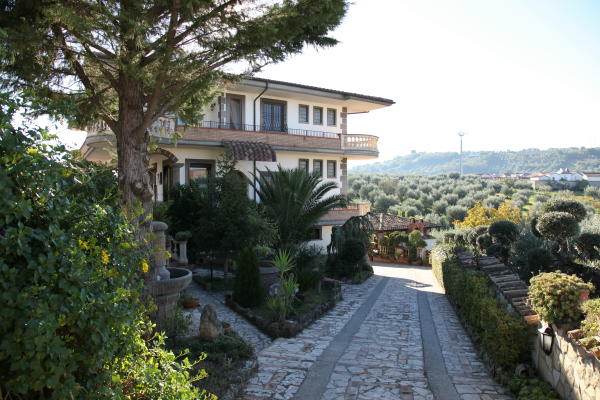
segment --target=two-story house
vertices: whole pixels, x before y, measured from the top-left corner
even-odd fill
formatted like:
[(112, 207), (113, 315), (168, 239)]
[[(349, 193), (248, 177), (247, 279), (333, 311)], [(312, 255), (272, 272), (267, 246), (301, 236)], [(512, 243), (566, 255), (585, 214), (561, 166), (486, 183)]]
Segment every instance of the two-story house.
[[(198, 178), (214, 174), (218, 157), (227, 147), (238, 162), (237, 166), (240, 172), (250, 179), (256, 174), (267, 174), (279, 164), (285, 168), (302, 168), (319, 174), (326, 180), (335, 180), (343, 194), (347, 189), (347, 160), (378, 158), (377, 137), (363, 134), (348, 134), (348, 114), (369, 112), (395, 103), (391, 100), (377, 97), (260, 78), (250, 78), (223, 87), (222, 92), (204, 112), (204, 121), (198, 126), (187, 126), (175, 116), (163, 116), (151, 127), (150, 132), (158, 146), (150, 156), (150, 166), (154, 173), (154, 185), (155, 201), (167, 201), (170, 187), (179, 183), (184, 184)], [(114, 138), (106, 125), (100, 122), (88, 129), (87, 137), (81, 150), (83, 157), (91, 161), (108, 162), (115, 157)], [(324, 246), (329, 244), (332, 226), (343, 224), (349, 217), (365, 213), (369, 210), (362, 205), (333, 211), (323, 218), (315, 229), (314, 242)], [(257, 199), (250, 184), (248, 190), (248, 197)], [(172, 140), (175, 133), (178, 140)]]

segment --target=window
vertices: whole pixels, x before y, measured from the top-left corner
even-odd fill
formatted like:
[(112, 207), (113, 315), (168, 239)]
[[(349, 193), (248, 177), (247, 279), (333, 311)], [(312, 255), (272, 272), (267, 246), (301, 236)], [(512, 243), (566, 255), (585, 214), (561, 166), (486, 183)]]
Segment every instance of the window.
[(323, 108), (321, 107), (313, 107), (313, 124), (318, 125), (322, 125), (323, 123)]
[(322, 228), (318, 227), (314, 228), (313, 228), (311, 232), (310, 240), (321, 240), (322, 238)]
[(332, 160), (328, 160), (327, 163), (327, 178), (336, 178), (337, 174), (336, 167), (336, 161)]
[(286, 129), (285, 102), (274, 100), (261, 100), (262, 104), (262, 130), (267, 131), (273, 131), (284, 132)]
[(313, 173), (318, 176), (321, 177), (323, 176), (323, 160), (313, 160)]
[(309, 170), (309, 160), (307, 159), (299, 159), (299, 169), (302, 169), (306, 171), (307, 173)]
[(271, 171), (260, 171), (261, 181), (263, 181), (269, 184), (272, 183), (273, 180)]
[(327, 109), (327, 125), (330, 126), (336, 126), (337, 124), (337, 111), (334, 109)]
[(299, 123), (304, 123), (308, 124), (309, 122), (309, 106), (307, 105), (301, 105), (303, 104), (299, 105)]
[(204, 179), (208, 178), (210, 174), (212, 169), (212, 165), (208, 163), (202, 163), (190, 162), (188, 169), (188, 178), (189, 182), (200, 178)]

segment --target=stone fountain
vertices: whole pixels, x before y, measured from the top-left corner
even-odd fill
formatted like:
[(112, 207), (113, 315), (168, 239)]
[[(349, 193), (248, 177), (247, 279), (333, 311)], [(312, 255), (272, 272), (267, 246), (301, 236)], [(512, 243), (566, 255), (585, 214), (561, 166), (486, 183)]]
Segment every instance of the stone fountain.
[(191, 283), (192, 277), (192, 272), (184, 268), (167, 268), (166, 245), (166, 237), (165, 232), (168, 226), (164, 222), (156, 221), (152, 221), (152, 230), (155, 236), (154, 241), (154, 267), (151, 272), (154, 278), (152, 292), (157, 309), (154, 314), (154, 318), (158, 330), (162, 329), (170, 318), (174, 317), (175, 311), (175, 307), (182, 291)]

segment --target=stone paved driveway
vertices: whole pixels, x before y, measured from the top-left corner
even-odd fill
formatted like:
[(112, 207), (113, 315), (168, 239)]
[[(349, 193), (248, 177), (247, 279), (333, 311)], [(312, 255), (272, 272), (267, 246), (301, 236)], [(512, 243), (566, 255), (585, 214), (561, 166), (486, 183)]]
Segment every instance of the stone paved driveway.
[(446, 298), (428, 268), (405, 266), (374, 266), (376, 275), (362, 285), (344, 287), (344, 299), (329, 313), (295, 338), (276, 340), (258, 354), (259, 370), (246, 387), (242, 397), (246, 400), (289, 399), (313, 400), (362, 399), (510, 400), (503, 389), (490, 378)]

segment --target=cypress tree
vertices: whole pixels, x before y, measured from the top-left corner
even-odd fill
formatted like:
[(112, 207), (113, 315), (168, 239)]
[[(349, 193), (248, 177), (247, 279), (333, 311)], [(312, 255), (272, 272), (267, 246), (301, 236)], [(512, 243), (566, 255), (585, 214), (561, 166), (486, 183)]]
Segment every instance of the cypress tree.
[(263, 290), (261, 282), (258, 260), (252, 248), (248, 247), (241, 252), (239, 259), (234, 282), (233, 300), (240, 305), (244, 307), (256, 307), (262, 302), (263, 296)]

